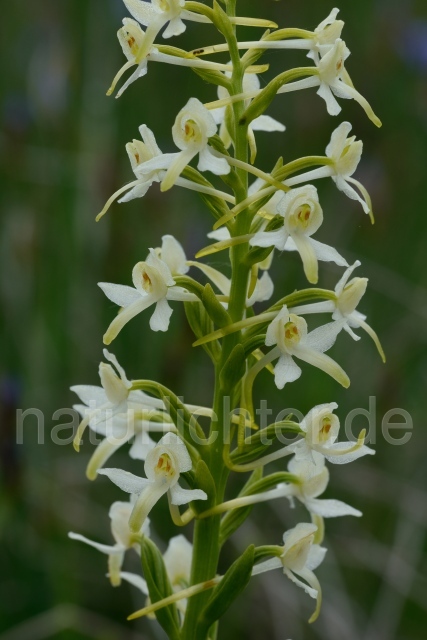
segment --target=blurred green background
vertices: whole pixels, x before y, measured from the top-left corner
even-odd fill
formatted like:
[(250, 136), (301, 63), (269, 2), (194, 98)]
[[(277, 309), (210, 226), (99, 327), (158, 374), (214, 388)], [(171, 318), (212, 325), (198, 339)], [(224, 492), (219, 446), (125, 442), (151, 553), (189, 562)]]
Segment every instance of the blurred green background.
[[(78, 456), (70, 446), (52, 445), (50, 431), (64, 420), (53, 420), (53, 411), (73, 405), (72, 384), (97, 384), (97, 368), (102, 355), (102, 335), (116, 309), (95, 285), (99, 281), (130, 283), (130, 270), (166, 232), (178, 236), (190, 258), (205, 242), (213, 221), (195, 194), (177, 188), (162, 196), (155, 186), (144, 199), (114, 206), (98, 225), (93, 220), (108, 196), (133, 177), (124, 148), (142, 122), (153, 128), (163, 151), (171, 150), (170, 128), (177, 112), (193, 94), (203, 100), (214, 100), (214, 90), (189, 70), (152, 64), (147, 77), (133, 85), (118, 102), (104, 93), (124, 60), (115, 35), (126, 12), (121, 0), (18, 0), (3, 5), (1, 25), (1, 80), (0, 359), (0, 640), (163, 638), (155, 622), (143, 621), (128, 625), (125, 616), (143, 604), (144, 597), (125, 585), (113, 590), (106, 578), (106, 557), (66, 538), (70, 529), (101, 541), (110, 541), (108, 506), (122, 494), (105, 480), (90, 484), (83, 473), (92, 448), (88, 443)], [(322, 617), (311, 628), (306, 623), (313, 602), (278, 572), (255, 580), (225, 618), (219, 638), (365, 640), (419, 640), (425, 637), (427, 600), (426, 390), (427, 386), (427, 8), (425, 0), (346, 0), (341, 6), (345, 40), (353, 54), (346, 64), (357, 88), (371, 103), (385, 125), (377, 131), (356, 103), (342, 101), (343, 112), (337, 119), (327, 116), (323, 102), (312, 91), (279, 97), (268, 112), (287, 125), (285, 134), (258, 134), (259, 165), (268, 170), (280, 154), (286, 161), (309, 153), (322, 154), (334, 127), (347, 118), (366, 147), (357, 176), (372, 193), (377, 221), (373, 228), (359, 206), (338, 193), (330, 180), (318, 184), (326, 220), (316, 237), (337, 247), (350, 262), (359, 257), (371, 285), (361, 307), (381, 336), (389, 361), (383, 366), (369, 337), (355, 344), (345, 334), (331, 352), (351, 376), (352, 386), (346, 392), (320, 372), (306, 366), (302, 379), (279, 393), (265, 373), (258, 391), (277, 410), (292, 406), (304, 413), (317, 403), (337, 400), (342, 418), (354, 407), (368, 409), (370, 395), (376, 399), (376, 457), (333, 469), (327, 497), (338, 497), (365, 511), (363, 519), (340, 519), (327, 522), (327, 559), (318, 572), (324, 591)], [(177, 305), (167, 335), (150, 333), (147, 313), (130, 323), (112, 347), (131, 378), (156, 378), (190, 401), (210, 404), (212, 373), (204, 352), (191, 349), (192, 336)], [(249, 543), (279, 543), (283, 530), (305, 516), (282, 503), (258, 509), (224, 550), (224, 567)], [(315, 27), (332, 9), (330, 1), (240, 0), (240, 13), (272, 18), (282, 26)], [(409, 412), (414, 423), (410, 441), (401, 447), (387, 443), (380, 433), (383, 414), (397, 407)], [(305, 284), (298, 256), (276, 257), (273, 270), (277, 295)], [(44, 444), (38, 444), (35, 418), (26, 418), (23, 445), (16, 445), (15, 411), (35, 407), (45, 415)], [(210, 27), (191, 24), (177, 43), (190, 49), (219, 41)], [(154, 537), (162, 548), (173, 531), (163, 502), (153, 511)], [(266, 53), (272, 73), (305, 61), (302, 53)], [(337, 267), (321, 265), (321, 286), (333, 286), (341, 273)], [(209, 262), (227, 271), (226, 259), (220, 254)], [(367, 425), (363, 416), (354, 420), (355, 432)], [(124, 450), (114, 458), (114, 467), (125, 463)], [(127, 570), (138, 570), (136, 558), (128, 558)], [(242, 29), (244, 40), (257, 32)], [(136, 474), (141, 464), (127, 464)]]

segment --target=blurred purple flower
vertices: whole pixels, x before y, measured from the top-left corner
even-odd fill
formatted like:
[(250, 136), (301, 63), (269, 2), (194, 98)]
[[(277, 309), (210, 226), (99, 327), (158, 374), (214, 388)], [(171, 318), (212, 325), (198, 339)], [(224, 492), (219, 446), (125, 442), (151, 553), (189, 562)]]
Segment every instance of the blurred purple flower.
[(427, 20), (413, 20), (401, 30), (401, 37), (397, 40), (398, 44), (398, 51), (402, 59), (411, 65), (414, 65), (420, 72), (427, 72)]

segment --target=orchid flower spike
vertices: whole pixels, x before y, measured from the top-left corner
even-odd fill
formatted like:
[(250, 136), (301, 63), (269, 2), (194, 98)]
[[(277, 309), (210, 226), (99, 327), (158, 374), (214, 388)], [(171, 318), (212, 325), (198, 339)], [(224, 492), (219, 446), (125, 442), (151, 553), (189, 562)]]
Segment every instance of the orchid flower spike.
[(342, 327), (339, 323), (334, 322), (320, 327), (308, 333), (306, 321), (301, 317), (289, 312), (285, 305), (270, 324), (267, 330), (265, 344), (274, 347), (267, 355), (269, 361), (279, 358), (274, 368), (276, 385), (280, 390), (288, 383), (296, 380), (300, 377), (302, 372), (299, 366), (294, 362), (294, 356), (322, 370), (333, 378), (343, 386), (347, 388), (350, 383), (348, 376), (338, 364), (324, 353), (333, 346)]
[(114, 586), (120, 586), (122, 576), (121, 571), (126, 551), (130, 549), (135, 549), (136, 553), (140, 553), (141, 535), (150, 536), (150, 522), (147, 517), (138, 531), (131, 531), (129, 527), (129, 519), (134, 506), (131, 498), (131, 502), (114, 502), (111, 507), (109, 513), (112, 534), (115, 541), (115, 545), (106, 545), (91, 540), (79, 534), (71, 532), (68, 534), (69, 538), (83, 542), (105, 554), (108, 555), (108, 565), (110, 582)]
[[(326, 149), (326, 156), (331, 162), (326, 166), (315, 169), (286, 180), (287, 186), (292, 186), (317, 179), (328, 177), (332, 177), (338, 189), (351, 199), (356, 200), (361, 204), (366, 214), (372, 214), (372, 207), (369, 195), (363, 185), (352, 177), (358, 166), (360, 161), (363, 149), (363, 142), (355, 140), (355, 136), (349, 137), (352, 126), (349, 122), (343, 122), (332, 134), (330, 142)], [(362, 198), (350, 184), (357, 186), (363, 196)]]
[(302, 259), (306, 276), (310, 283), (318, 283), (318, 260), (331, 261), (341, 266), (348, 266), (348, 262), (333, 248), (310, 237), (319, 229), (323, 221), (323, 213), (319, 201), (317, 191), (311, 184), (292, 190), (279, 199), (277, 206), (277, 211), (284, 219), (284, 226), (275, 231), (260, 231), (249, 241), (252, 246), (268, 247), (273, 246), (280, 250), (294, 250), (298, 251)]
[[(100, 288), (111, 301), (123, 308), (110, 325), (104, 336), (104, 343), (109, 344), (113, 341), (124, 326), (135, 316), (155, 304), (155, 310), (150, 320), (150, 326), (153, 331), (167, 331), (172, 311), (168, 300), (187, 301), (197, 301), (197, 297), (187, 292), (181, 287), (176, 286), (174, 278), (177, 274), (172, 274), (170, 266), (175, 264), (180, 265), (180, 274), (188, 268), (180, 263), (180, 256), (174, 253), (168, 257), (169, 265), (164, 260), (159, 258), (155, 250), (151, 249), (146, 261), (137, 263), (133, 269), (132, 276), (134, 287), (108, 283), (99, 283)], [(167, 240), (168, 246), (172, 244)]]
[(257, 564), (252, 571), (253, 576), (278, 568), (282, 568), (284, 573), (290, 580), (303, 589), (306, 593), (317, 601), (316, 609), (309, 620), (310, 624), (316, 620), (320, 611), (322, 596), (320, 583), (313, 572), (322, 562), (326, 553), (326, 549), (314, 543), (317, 526), (309, 523), (300, 523), (295, 527), (287, 531), (283, 537), (284, 546), (282, 555)]
[(137, 496), (129, 521), (130, 530), (135, 532), (140, 530), (146, 518), (154, 506), (164, 494), (169, 493), (172, 505), (183, 505), (195, 500), (207, 500), (207, 495), (204, 491), (197, 489), (191, 490), (182, 488), (178, 483), (181, 473), (192, 470), (192, 462), (186, 446), (182, 440), (174, 433), (166, 433), (155, 447), (148, 453), (144, 467), (147, 478), (141, 478), (131, 473), (118, 469), (102, 469), (99, 473), (106, 476), (115, 484), (124, 491)]
[(386, 360), (383, 348), (377, 335), (370, 325), (366, 324), (366, 316), (357, 311), (357, 307), (366, 291), (368, 279), (358, 277), (350, 278), (356, 268), (361, 265), (360, 261), (357, 261), (347, 269), (335, 287), (336, 300), (331, 300), (299, 306), (291, 309), (292, 312), (301, 315), (317, 313), (332, 313), (333, 320), (341, 323), (344, 330), (356, 341), (360, 340), (360, 336), (353, 331), (354, 328), (363, 328), (373, 340), (383, 361)]
[(339, 418), (333, 413), (338, 406), (335, 402), (318, 405), (313, 408), (300, 423), (300, 427), (304, 434), (303, 438), (286, 447), (289, 453), (295, 453), (295, 462), (307, 461), (314, 462), (313, 452), (320, 454), (330, 462), (336, 464), (344, 464), (349, 463), (363, 456), (376, 454), (374, 450), (369, 448), (363, 444), (365, 431), (362, 431), (357, 442), (337, 442), (340, 426)]

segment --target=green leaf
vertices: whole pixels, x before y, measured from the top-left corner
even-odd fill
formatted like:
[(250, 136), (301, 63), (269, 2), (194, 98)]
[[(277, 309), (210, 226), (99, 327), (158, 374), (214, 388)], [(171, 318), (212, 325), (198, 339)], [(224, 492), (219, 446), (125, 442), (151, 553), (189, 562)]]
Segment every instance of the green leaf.
[[(141, 559), (144, 576), (148, 587), (151, 602), (155, 603), (171, 595), (173, 591), (169, 581), (161, 552), (153, 542), (148, 538), (144, 536), (141, 543)], [(179, 640), (180, 636), (180, 623), (178, 611), (174, 604), (158, 610), (156, 613), (156, 618), (168, 636), (170, 640)]]
[(250, 545), (239, 559), (235, 561), (228, 570), (219, 584), (215, 587), (207, 604), (201, 613), (197, 626), (195, 636), (197, 638), (204, 638), (212, 624), (213, 624), (223, 616), (230, 607), (234, 601), (246, 587), (250, 579), (254, 561), (254, 553), (255, 549), (254, 545)]
[(220, 383), (223, 390), (230, 390), (236, 386), (242, 379), (246, 370), (246, 358), (245, 351), (241, 343), (239, 343), (234, 347), (220, 372)]
[[(221, 521), (220, 532), (220, 545), (222, 546), (227, 539), (240, 527), (250, 514), (253, 508), (252, 505), (244, 508), (232, 510), (225, 514)], [(263, 473), (263, 468), (259, 467), (258, 469), (254, 470), (238, 496), (247, 495), (252, 485), (262, 479)]]

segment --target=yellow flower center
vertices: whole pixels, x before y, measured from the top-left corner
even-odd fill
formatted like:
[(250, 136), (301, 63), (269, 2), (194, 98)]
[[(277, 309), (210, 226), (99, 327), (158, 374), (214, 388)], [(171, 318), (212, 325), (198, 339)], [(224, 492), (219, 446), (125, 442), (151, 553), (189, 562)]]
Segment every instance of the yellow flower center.
[(311, 206), (308, 204), (304, 204), (298, 208), (294, 215), (296, 221), (299, 226), (306, 228), (309, 224), (312, 212)]
[(285, 340), (294, 343), (298, 343), (300, 339), (300, 334), (298, 328), (295, 323), (291, 322), (287, 322), (284, 327), (285, 336)]
[(332, 427), (332, 424), (331, 419), (328, 415), (327, 417), (323, 418), (321, 423), (322, 425), (319, 431), (319, 434), (322, 440), (326, 440)]
[(191, 143), (192, 142), (199, 142), (201, 137), (200, 129), (197, 123), (194, 120), (190, 119), (185, 122), (184, 129), (184, 134), (187, 142)]
[(168, 454), (164, 453), (159, 457), (155, 471), (157, 474), (161, 474), (167, 476), (174, 476), (175, 471), (172, 460)]
[(152, 290), (152, 282), (149, 276), (145, 270), (142, 274), (142, 286), (144, 290), (149, 294)]

